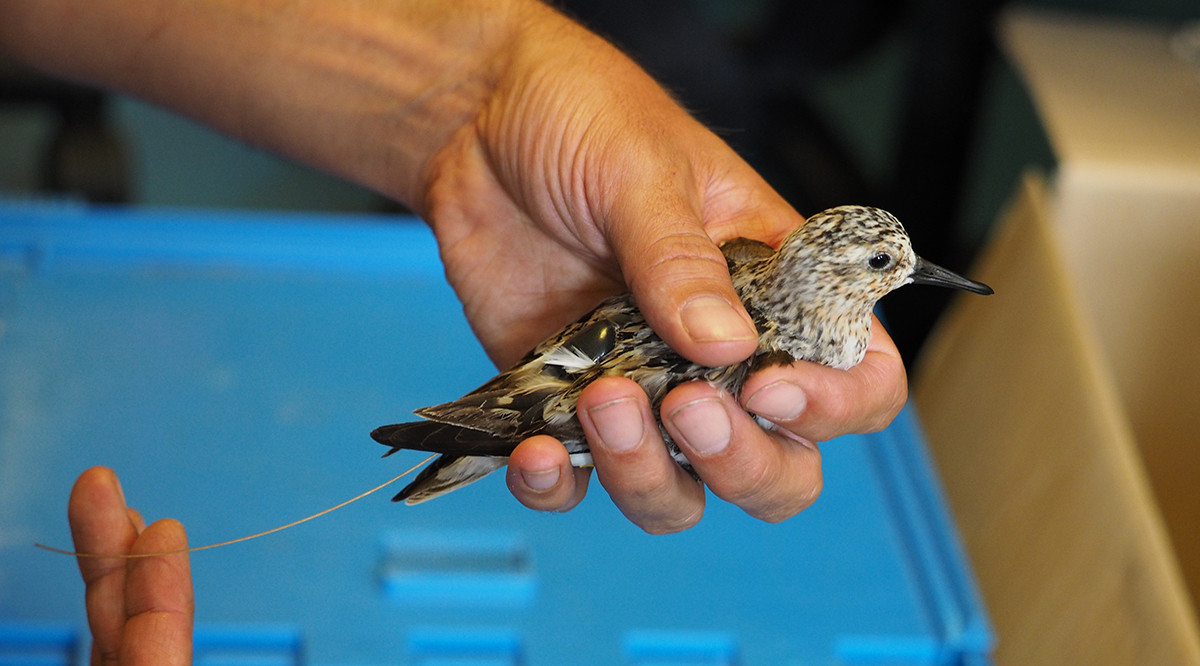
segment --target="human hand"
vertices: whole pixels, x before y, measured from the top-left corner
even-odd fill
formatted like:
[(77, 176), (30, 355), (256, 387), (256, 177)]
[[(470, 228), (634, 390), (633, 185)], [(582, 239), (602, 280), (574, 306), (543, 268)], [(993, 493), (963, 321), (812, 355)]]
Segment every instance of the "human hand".
[[(508, 63), (472, 123), (461, 128), (427, 163), (424, 192), (414, 200), (437, 234), (448, 276), (484, 349), (501, 368), (509, 366), (537, 342), (593, 307), (604, 296), (629, 288), (655, 331), (684, 356), (711, 366), (743, 361), (755, 348), (757, 336), (730, 283), (719, 243), (741, 235), (775, 244), (803, 219), (722, 141), (693, 119), (638, 67), (605, 42), (538, 4), (500, 62)], [(893, 344), (877, 321), (865, 361), (847, 372), (805, 362), (761, 371), (745, 385), (741, 404), (782, 426), (767, 433), (730, 397), (703, 383), (678, 387), (662, 404), (664, 423), (714, 493), (764, 520), (781, 521), (810, 505), (821, 489), (819, 442), (841, 434), (882, 429), (906, 401), (905, 371)], [(624, 515), (649, 532), (672, 532), (692, 526), (702, 516), (705, 491), (667, 456), (644, 392), (632, 381), (607, 377), (584, 390), (578, 406), (600, 480)], [(535, 437), (521, 444), (509, 459), (508, 486), (525, 505), (542, 510), (568, 510), (583, 498), (590, 472), (570, 467), (564, 448), (550, 437)]]
[[(150, 13), (138, 0), (10, 0), (0, 25), (0, 45), (16, 57), (63, 75), (133, 92), (254, 143), (347, 178), (405, 202), (429, 221), (437, 235), (446, 269), (474, 330), (494, 362), (503, 367), (609, 294), (630, 288), (652, 328), (678, 352), (699, 363), (721, 366), (751, 355), (757, 337), (731, 286), (718, 242), (741, 236), (776, 244), (803, 219), (724, 143), (687, 114), (646, 73), (604, 41), (534, 0), (483, 0), (449, 3), (397, 0), (362, 3), (215, 0), (169, 3)], [(806, 363), (764, 370), (747, 383), (739, 400), (782, 426), (769, 434), (711, 386), (692, 384), (673, 391), (662, 407), (671, 431), (715, 494), (766, 520), (781, 520), (808, 506), (820, 490), (820, 459), (815, 443), (843, 433), (876, 430), (894, 418), (906, 398), (905, 372), (893, 344), (877, 322), (866, 359), (852, 370), (838, 371)], [(648, 532), (671, 532), (694, 524), (703, 512), (704, 490), (666, 457), (640, 387), (610, 377), (586, 390), (578, 402), (600, 480), (625, 515)], [(583, 497), (589, 472), (571, 468), (562, 445), (539, 436), (521, 444), (510, 459), (509, 484), (518, 500), (540, 510), (567, 510)], [(701, 452), (705, 432), (725, 446)]]
[[(90, 663), (94, 666), (129, 666), (139, 664), (162, 666), (191, 663), (194, 604), (188, 554), (180, 553), (136, 559), (80, 557), (77, 562), (86, 587), (86, 605), (89, 625), (93, 638)], [(81, 553), (120, 554), (152, 553), (184, 549), (188, 546), (183, 526), (175, 520), (160, 520), (147, 527), (137, 511), (127, 507), (117, 476), (107, 468), (95, 467), (83, 472), (71, 492), (68, 514), (76, 551)]]

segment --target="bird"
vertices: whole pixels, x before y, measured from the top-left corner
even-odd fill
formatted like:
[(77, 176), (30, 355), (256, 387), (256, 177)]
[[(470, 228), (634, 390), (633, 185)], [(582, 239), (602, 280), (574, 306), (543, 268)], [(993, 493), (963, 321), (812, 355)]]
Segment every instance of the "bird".
[[(901, 222), (889, 212), (869, 206), (837, 206), (813, 215), (787, 235), (777, 249), (760, 241), (737, 237), (721, 245), (735, 290), (754, 323), (760, 336), (756, 350), (746, 361), (712, 368), (689, 361), (670, 347), (648, 325), (631, 293), (611, 297), (531, 350), (517, 364), (457, 400), (414, 410), (422, 420), (382, 426), (370, 433), (374, 440), (391, 448), (384, 456), (406, 449), (441, 454), (392, 499), (413, 505), (438, 497), (473, 482), (504, 466), (517, 443), (538, 433), (553, 436), (566, 447), (574, 467), (591, 465), (589, 446), (575, 411), (578, 394), (591, 382), (603, 376), (625, 376), (637, 382), (647, 394), (672, 459), (698, 479), (695, 470), (661, 424), (658, 411), (665, 394), (681, 383), (700, 379), (736, 396), (748, 375), (766, 366), (804, 360), (840, 369), (852, 368), (865, 357), (875, 304), (886, 294), (906, 284), (937, 285), (988, 295), (993, 289), (917, 257)], [(769, 421), (756, 417), (764, 428), (774, 427)]]

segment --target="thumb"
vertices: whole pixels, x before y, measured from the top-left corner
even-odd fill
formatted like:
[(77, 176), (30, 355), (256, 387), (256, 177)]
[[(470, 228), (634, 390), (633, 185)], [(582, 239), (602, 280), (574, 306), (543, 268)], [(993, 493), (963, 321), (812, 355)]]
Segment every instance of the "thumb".
[(708, 366), (728, 365), (746, 359), (756, 348), (758, 336), (752, 320), (734, 291), (723, 254), (702, 226), (698, 210), (681, 193), (688, 190), (676, 187), (668, 195), (646, 200), (630, 190), (624, 202), (612, 209), (608, 227), (610, 241), (625, 279), (650, 326), (675, 350), (690, 360)]

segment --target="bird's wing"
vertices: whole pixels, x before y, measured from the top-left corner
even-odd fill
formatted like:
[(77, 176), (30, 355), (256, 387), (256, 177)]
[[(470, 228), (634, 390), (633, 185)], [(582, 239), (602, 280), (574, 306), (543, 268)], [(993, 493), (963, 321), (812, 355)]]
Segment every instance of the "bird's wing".
[(560, 395), (571, 386), (572, 381), (544, 372), (509, 372), (506, 382), (497, 383), (480, 389), (451, 402), (417, 409), (414, 413), (430, 421), (479, 431), (494, 438), (515, 442), (540, 429), (544, 424), (543, 412), (547, 402)]
[(750, 262), (765, 259), (773, 255), (776, 251), (769, 245), (760, 241), (738, 237), (727, 241), (720, 246), (731, 272), (741, 265)]
[(623, 296), (606, 302), (537, 348), (521, 363), (497, 376), (477, 389), (454, 401), (415, 410), (415, 414), (432, 421), (480, 431), (501, 439), (518, 440), (544, 430), (547, 424), (545, 411), (547, 407), (592, 377), (593, 369), (613, 350), (619, 328), (630, 320)]

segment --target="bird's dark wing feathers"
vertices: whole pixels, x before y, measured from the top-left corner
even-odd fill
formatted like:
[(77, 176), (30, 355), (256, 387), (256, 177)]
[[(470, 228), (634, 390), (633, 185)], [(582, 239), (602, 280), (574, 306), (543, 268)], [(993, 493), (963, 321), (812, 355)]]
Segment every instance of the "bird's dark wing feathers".
[(401, 449), (426, 451), (455, 456), (473, 455), (508, 456), (516, 446), (513, 441), (497, 437), (485, 432), (460, 426), (430, 421), (417, 421), (413, 422), (382, 426), (372, 432), (371, 437), (381, 444), (392, 447), (384, 456), (390, 455)]
[[(560, 397), (576, 380), (579, 370), (539, 366), (536, 361), (554, 349), (570, 347), (582, 357), (597, 363), (614, 348), (620, 321), (603, 315), (598, 310), (569, 327), (553, 345), (544, 344), (528, 356), (526, 362), (502, 373), (480, 387), (456, 400), (415, 410), (416, 415), (440, 424), (478, 432), (481, 437), (455, 433), (460, 442), (471, 441), (474, 446), (480, 439), (506, 443), (510, 452), (515, 442), (544, 429), (543, 409), (547, 401)], [(419, 429), (415, 423), (381, 427), (377, 432), (390, 428), (396, 439), (385, 442), (393, 446), (448, 453), (452, 451), (440, 447), (434, 438), (449, 436), (452, 431), (435, 429)], [(423, 447), (407, 444), (419, 438), (428, 441)], [(508, 455), (489, 452), (499, 447), (484, 446), (488, 455)], [(454, 448), (461, 456), (469, 453)]]
[[(560, 398), (575, 385), (595, 378), (595, 371), (588, 366), (600, 363), (614, 348), (623, 326), (630, 322), (628, 294), (608, 300), (552, 338), (537, 346), (517, 365), (457, 400), (415, 410), (416, 415), (428, 420), (383, 426), (370, 433), (375, 440), (392, 448), (387, 455), (401, 449), (437, 452), (450, 456), (508, 456), (519, 442), (546, 429), (544, 410), (549, 402)], [(570, 354), (556, 355), (564, 349), (572, 350)]]
[(450, 402), (418, 409), (413, 413), (432, 421), (481, 431), (499, 439), (518, 440), (523, 439), (526, 433), (542, 424), (540, 420), (544, 404), (559, 395), (569, 382), (550, 381), (537, 385), (517, 389), (512, 387), (498, 386), (486, 392), (475, 392)]

